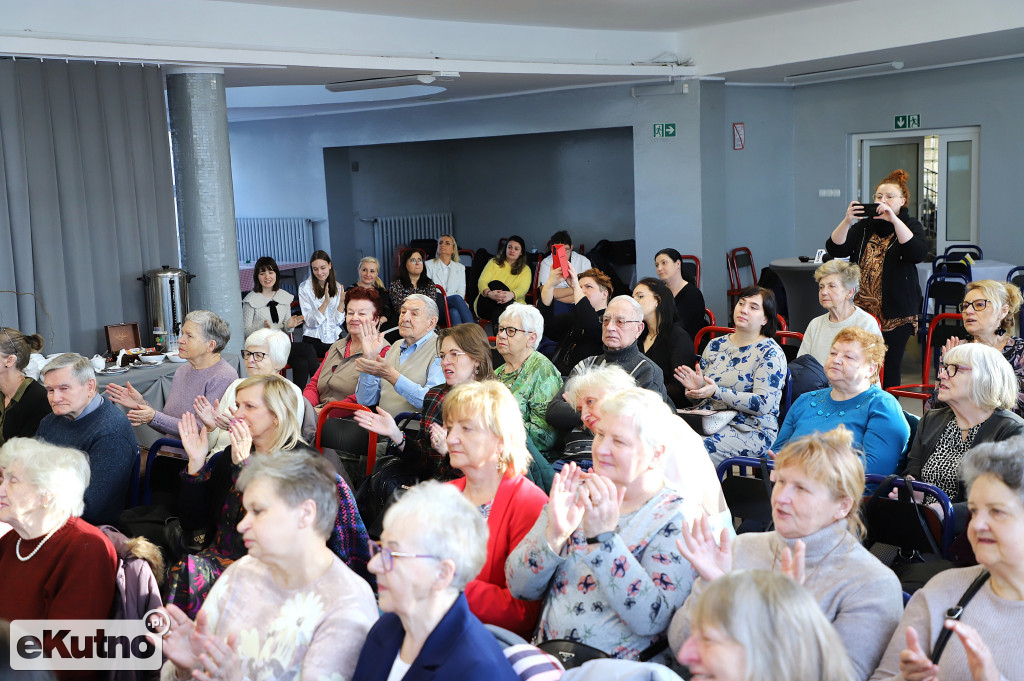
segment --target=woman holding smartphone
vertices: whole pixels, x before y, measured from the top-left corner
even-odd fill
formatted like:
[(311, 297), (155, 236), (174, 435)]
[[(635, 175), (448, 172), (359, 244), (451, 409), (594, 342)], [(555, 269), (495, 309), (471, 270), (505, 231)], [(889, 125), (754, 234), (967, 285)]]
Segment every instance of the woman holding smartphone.
[(923, 227), (918, 220), (909, 216), (907, 205), (910, 199), (906, 172), (901, 169), (892, 172), (877, 185), (874, 194), (874, 203), (864, 204), (854, 201), (849, 204), (844, 218), (833, 231), (826, 244), (827, 251), (835, 257), (847, 257), (861, 267), (860, 288), (854, 300), (856, 305), (879, 318), (883, 337), (888, 349), (885, 356), (883, 389), (901, 384), (901, 365), (907, 341), (916, 332), (918, 315), (922, 306), (922, 297), (915, 265), (925, 259), (927, 248)]

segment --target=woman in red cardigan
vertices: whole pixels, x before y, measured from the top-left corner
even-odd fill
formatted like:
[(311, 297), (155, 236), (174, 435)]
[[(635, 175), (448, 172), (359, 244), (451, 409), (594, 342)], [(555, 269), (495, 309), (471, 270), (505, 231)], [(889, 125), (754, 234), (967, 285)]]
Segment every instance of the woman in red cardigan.
[(461, 384), (452, 389), (444, 403), (444, 424), (447, 430), (447, 443), (451, 465), (466, 476), (452, 482), (486, 517), (489, 531), (486, 562), (482, 570), (466, 587), (465, 593), (470, 609), (482, 622), (499, 626), (529, 638), (535, 629), (542, 602), (515, 599), (508, 590), (504, 570), (505, 560), (535, 523), (548, 498), (541, 489), (522, 476), (528, 465), (525, 429), (517, 401), (503, 384), (493, 380)]

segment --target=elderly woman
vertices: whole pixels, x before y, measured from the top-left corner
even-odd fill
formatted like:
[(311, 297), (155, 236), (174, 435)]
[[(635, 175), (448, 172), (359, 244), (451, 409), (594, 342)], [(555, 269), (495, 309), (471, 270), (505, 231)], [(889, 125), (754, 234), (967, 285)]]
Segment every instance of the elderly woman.
[[(671, 376), (677, 366), (693, 367), (697, 361), (692, 336), (676, 321), (677, 313), (671, 293), (668, 287), (656, 278), (645, 278), (640, 280), (634, 289), (632, 296), (640, 304), (644, 314), (644, 328), (638, 340), (639, 350), (661, 368), (664, 375)], [(670, 381), (665, 384), (669, 395), (677, 407), (687, 407), (691, 404), (685, 396), (682, 386), (678, 382)]]
[[(185, 413), (178, 430), (189, 460), (182, 481), (178, 505), (182, 530), (187, 538), (203, 531), (210, 544), (198, 553), (188, 556), (170, 570), (167, 602), (176, 604), (191, 617), (195, 617), (211, 588), (226, 567), (245, 554), (244, 538), (236, 526), (245, 514), (237, 481), (249, 458), (260, 458), (283, 450), (308, 449), (301, 441), (300, 426), (301, 418), (296, 410), (294, 394), (286, 379), (276, 375), (260, 375), (246, 378), (236, 389), (236, 408), (229, 430), (231, 447), (209, 457), (209, 437), (191, 413)], [(366, 542), (368, 538), (347, 485), (337, 476), (338, 513), (328, 547), (358, 573), (366, 577)]]
[(0, 446), (8, 439), (19, 437), (33, 437), (42, 419), (52, 411), (47, 397), (46, 388), (24, 374), (32, 353), (37, 353), (43, 348), (43, 338), (37, 334), (28, 337), (15, 329), (0, 326), (0, 392), (2, 396), (0, 403)]
[[(969, 506), (972, 515), (967, 534), (979, 566), (941, 571), (912, 597), (872, 679), (973, 679), (977, 681), (1024, 678), (1024, 658), (1020, 651), (1019, 623), (1024, 609), (1024, 458), (1024, 438), (1016, 437), (1002, 442), (980, 445), (969, 452), (963, 461), (962, 473), (969, 489)], [(958, 620), (948, 619), (947, 611), (959, 603), (964, 607)], [(962, 602), (973, 587), (979, 587), (966, 604)], [(948, 639), (940, 653), (938, 640)]]
[(808, 325), (798, 352), (798, 357), (810, 354), (824, 367), (829, 357), (833, 341), (838, 332), (849, 327), (858, 327), (872, 334), (881, 334), (878, 322), (872, 315), (857, 307), (853, 301), (859, 289), (861, 273), (859, 266), (842, 260), (833, 259), (823, 264), (815, 270), (814, 276), (818, 286), (818, 297), (820, 305), (826, 310), (826, 314), (812, 319)]
[(882, 333), (888, 348), (884, 365), (884, 388), (900, 385), (902, 360), (908, 340), (915, 331), (922, 304), (922, 299), (916, 265), (926, 257), (927, 247), (924, 229), (920, 222), (909, 215), (910, 192), (907, 186), (908, 174), (902, 170), (896, 170), (883, 179), (875, 188), (873, 205), (877, 211), (873, 214), (865, 214), (864, 205), (854, 201), (849, 204), (844, 218), (832, 232), (826, 244), (827, 252), (836, 257), (847, 257), (861, 267), (860, 289), (855, 298), (857, 305), (881, 320)]
[(773, 340), (777, 327), (777, 313), (774, 295), (770, 290), (755, 285), (741, 291), (734, 310), (735, 332), (712, 340), (704, 349), (699, 366), (695, 369), (685, 366), (676, 367), (674, 375), (686, 390), (686, 395), (700, 409), (733, 410), (738, 412), (725, 427), (713, 434), (707, 433), (704, 441), (706, 449), (716, 465), (733, 456), (758, 456), (769, 449), (778, 432), (778, 415), (786, 373), (786, 359), (781, 347)]
[(666, 483), (663, 468), (671, 412), (658, 395), (638, 388), (609, 395), (600, 404), (600, 418), (594, 426), (594, 467), (589, 476), (571, 462), (556, 475), (545, 511), (505, 564), (511, 593), (519, 598), (545, 599), (537, 640), (568, 639), (597, 648), (616, 658), (637, 659), (642, 652), (660, 643), (675, 610), (683, 603), (692, 583), (692, 568), (674, 546), (681, 527), (700, 514), (698, 505), (685, 499)]
[[(960, 308), (965, 328), (975, 342), (989, 346), (1001, 352), (1014, 371), (1018, 384), (1018, 393), (1013, 411), (1024, 417), (1024, 339), (1010, 335), (1022, 303), (1022, 297), (1019, 288), (1013, 284), (991, 280), (981, 280), (968, 283), (965, 296)], [(946, 342), (944, 352), (959, 344), (961, 340), (954, 336)], [(934, 394), (929, 406), (936, 406), (938, 399)]]
[(528, 435), (539, 450), (546, 451), (551, 449), (557, 437), (557, 431), (547, 422), (545, 415), (548, 405), (561, 388), (561, 376), (550, 360), (536, 350), (543, 335), (544, 319), (535, 307), (514, 302), (507, 307), (498, 320), (496, 347), (506, 362), (495, 370), (495, 377), (508, 387), (519, 402)]
[(353, 679), (355, 663), (366, 635), (378, 616), (372, 589), (326, 546), (338, 511), (334, 470), (323, 458), (299, 449), (254, 458), (238, 477), (237, 488), (242, 491), (245, 514), (238, 526), (249, 554), (230, 565), (217, 581), (194, 623), (179, 607), (167, 605), (172, 628), (164, 638), (165, 678), (191, 678), (193, 670), (217, 678), (279, 678), (286, 669), (293, 678), (308, 679), (332, 678)]
[(129, 381), (123, 386), (113, 383), (107, 385), (105, 392), (111, 401), (128, 409), (128, 418), (134, 426), (148, 425), (157, 431), (172, 436), (177, 434), (183, 413), (191, 414), (196, 398), (201, 395), (211, 401), (220, 399), (229, 385), (238, 378), (237, 371), (219, 356), (230, 338), (230, 327), (217, 315), (207, 310), (197, 310), (188, 313), (182, 326), (179, 342), (179, 357), (188, 361), (175, 371), (168, 397), (161, 412), (155, 411)]
[(836, 333), (828, 358), (824, 364), (830, 387), (802, 394), (791, 407), (772, 446), (772, 451), (779, 451), (794, 439), (811, 433), (827, 431), (841, 423), (852, 432), (854, 448), (863, 452), (866, 472), (870, 474), (888, 475), (895, 473), (907, 446), (910, 428), (897, 399), (879, 388), (878, 373), (885, 356), (885, 345), (881, 336), (856, 326), (849, 326)]
[(381, 319), (385, 322), (391, 321), (397, 322), (398, 318), (392, 305), (388, 291), (379, 277), (380, 263), (375, 257), (369, 256), (362, 258), (359, 263), (357, 281), (351, 286), (367, 289), (375, 289), (381, 297)]
[[(278, 330), (263, 328), (255, 331), (247, 337), (242, 355), (249, 376), (278, 374), (286, 365), (292, 344), (287, 335)], [(209, 451), (218, 452), (231, 446), (231, 440), (229, 431), (231, 418), (237, 409), (236, 390), (245, 379), (240, 378), (229, 385), (221, 399), (212, 403), (203, 395), (198, 396), (193, 405), (195, 415), (209, 432)], [(295, 401), (295, 412), (302, 415), (302, 439), (310, 443), (316, 434), (316, 414), (297, 386), (289, 382)]]
[(1010, 411), (1016, 404), (1018, 384), (1012, 369), (997, 350), (981, 343), (967, 343), (953, 347), (947, 351), (938, 371), (938, 399), (943, 405), (929, 410), (921, 420), (909, 452), (905, 475), (932, 484), (946, 493), (955, 506), (958, 532), (963, 528), (966, 507), (964, 490), (960, 482), (959, 470), (962, 459), (970, 448), (980, 443), (1000, 441), (1024, 433), (1024, 419)]
[(115, 593), (115, 579), (118, 559), (112, 546), (100, 530), (80, 519), (84, 506), (83, 496), (90, 479), (89, 462), (81, 452), (25, 438), (13, 438), (0, 449), (0, 521), (14, 528), (0, 539), (0, 619), (12, 620), (73, 619), (103, 619), (109, 616)]
[(436, 290), (434, 283), (425, 271), (425, 255), (421, 249), (406, 249), (401, 256), (398, 277), (392, 283), (389, 290), (391, 301), (396, 309), (400, 309), (407, 296), (415, 293), (422, 294), (433, 300)]
[(381, 544), (371, 543), (372, 558), (369, 567), (378, 580), (379, 608), (385, 613), (371, 629), (360, 654), (353, 678), (363, 681), (381, 681), (404, 678), (419, 681), (446, 681), (450, 679), (493, 679), (497, 681), (519, 680), (494, 637), (471, 612), (463, 591), (485, 563), (488, 529), (482, 513), (453, 486), (427, 481), (407, 491), (385, 514)]
[(858, 541), (863, 528), (857, 511), (864, 488), (864, 467), (852, 447), (851, 433), (841, 426), (835, 430), (798, 439), (777, 454), (773, 473), (772, 512), (775, 528), (772, 532), (742, 534), (732, 542), (724, 531), (718, 547), (706, 521), (685, 529), (678, 548), (700, 574), (689, 599), (673, 620), (669, 635), (673, 649), (677, 651), (691, 632), (694, 609), (700, 593), (712, 582), (734, 569), (776, 569), (796, 563), (796, 572), (840, 637), (855, 668), (857, 679), (867, 679), (877, 664), (899, 619), (902, 601), (900, 584), (894, 573), (875, 558)]
[(513, 235), (508, 238), (505, 249), (487, 263), (478, 280), (479, 295), (475, 304), (476, 312), (481, 319), (495, 320), (512, 302), (525, 303), (525, 296), (532, 282), (532, 271), (528, 265), (523, 237)]
[(678, 653), (678, 661), (688, 667), (692, 678), (712, 678), (718, 681), (777, 681), (783, 679), (800, 679), (804, 681), (853, 681), (854, 671), (848, 656), (841, 652), (842, 642), (809, 593), (790, 577), (770, 570), (739, 570), (715, 580), (698, 596), (692, 609), (692, 631)]
[(580, 417), (581, 423), (566, 435), (563, 459), (574, 462), (585, 470), (592, 468), (592, 447), (594, 436), (593, 427), (601, 417), (597, 407), (601, 400), (609, 394), (638, 387), (635, 379), (618, 365), (612, 364), (586, 367), (581, 372), (570, 377), (566, 382), (563, 396), (568, 404), (574, 407)]
[(655, 257), (655, 266), (658, 277), (670, 290), (677, 312), (677, 319), (691, 337), (695, 337), (705, 323), (705, 301), (702, 293), (695, 282), (689, 281), (683, 276), (681, 255), (675, 248), (666, 248), (659, 251)]

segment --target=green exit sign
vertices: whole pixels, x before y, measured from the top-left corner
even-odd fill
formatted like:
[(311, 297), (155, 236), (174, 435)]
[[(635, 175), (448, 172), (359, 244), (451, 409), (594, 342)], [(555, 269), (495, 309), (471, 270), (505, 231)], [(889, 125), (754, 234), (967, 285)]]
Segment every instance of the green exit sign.
[(676, 123), (657, 123), (653, 125), (653, 138), (661, 138), (676, 137)]
[(894, 116), (894, 129), (912, 129), (921, 127), (921, 118), (920, 114), (903, 114)]

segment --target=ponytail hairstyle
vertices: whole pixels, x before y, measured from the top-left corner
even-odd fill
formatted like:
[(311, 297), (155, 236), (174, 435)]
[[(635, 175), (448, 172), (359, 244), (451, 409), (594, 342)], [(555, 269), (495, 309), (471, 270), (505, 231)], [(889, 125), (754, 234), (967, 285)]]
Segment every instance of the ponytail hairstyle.
[(326, 282), (326, 286), (321, 286), (320, 282), (315, 276), (311, 276), (312, 287), (316, 298), (320, 298), (324, 296), (324, 289), (326, 288), (329, 298), (336, 296), (338, 291), (338, 286), (336, 280), (336, 275), (329, 255), (324, 250), (315, 250), (310, 258), (310, 267), (315, 260), (325, 260), (331, 267)]
[(25, 369), (29, 363), (31, 354), (41, 352), (43, 345), (43, 339), (39, 334), (25, 335), (15, 329), (8, 327), (0, 327), (0, 353), (9, 356), (16, 356), (15, 368), (20, 371)]

